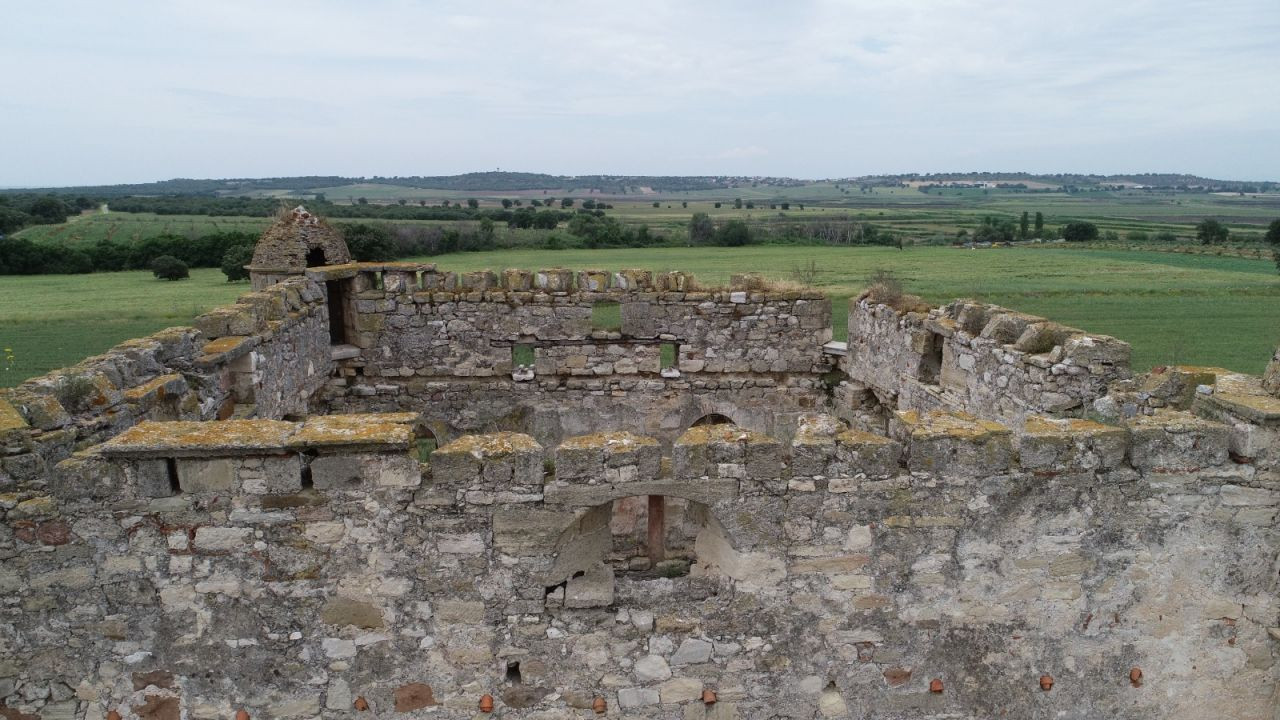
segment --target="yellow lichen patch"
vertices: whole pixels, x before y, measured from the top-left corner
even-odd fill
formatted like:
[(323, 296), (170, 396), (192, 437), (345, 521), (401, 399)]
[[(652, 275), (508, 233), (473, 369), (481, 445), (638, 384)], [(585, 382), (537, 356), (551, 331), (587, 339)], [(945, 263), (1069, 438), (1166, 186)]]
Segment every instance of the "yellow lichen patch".
[(608, 452), (625, 452), (640, 446), (655, 446), (659, 443), (653, 438), (634, 434), (629, 432), (606, 432), (572, 437), (567, 439), (560, 445), (560, 449), (583, 450), (598, 448)]
[(297, 429), (297, 423), (269, 420), (228, 420), (203, 422), (189, 421), (159, 422), (145, 421), (97, 447), (98, 452), (105, 455), (155, 455), (221, 451), (243, 452), (254, 451), (277, 451), (283, 449), (287, 440)]
[(154, 395), (158, 398), (163, 398), (165, 394), (165, 386), (171, 383), (183, 380), (182, 376), (178, 374), (166, 374), (158, 377), (141, 385), (129, 389), (124, 392), (124, 397), (127, 402), (134, 403), (144, 400)]
[(1139, 415), (1127, 421), (1129, 427), (1136, 430), (1149, 429), (1157, 429), (1176, 433), (1200, 430), (1210, 426), (1219, 426), (1219, 424), (1199, 418), (1185, 411), (1165, 410), (1158, 410), (1154, 415)]
[(384, 414), (357, 414), (317, 416), (307, 419), (302, 426), (289, 440), (290, 447), (391, 445), (407, 447), (414, 440), (414, 433), (410, 424), (418, 420), (418, 415), (414, 413), (388, 413)]
[(352, 276), (355, 273), (362, 269), (361, 264), (355, 263), (347, 263), (335, 265), (319, 266), (307, 268), (307, 273), (325, 280), (334, 279), (340, 279)]
[(676, 440), (676, 445), (687, 445), (721, 443), (768, 444), (777, 442), (767, 435), (748, 430), (729, 423), (693, 426)]
[(0, 396), (0, 434), (27, 428), (27, 423), (20, 413), (4, 398)]
[(1040, 416), (1031, 416), (1026, 419), (1023, 427), (1022, 434), (1031, 437), (1045, 439), (1069, 439), (1075, 437), (1097, 437), (1111, 435), (1124, 435), (1126, 431), (1122, 428), (1096, 422), (1091, 420), (1076, 418), (1051, 418)]
[(845, 425), (836, 418), (830, 415), (813, 413), (802, 416), (799, 420), (792, 445), (830, 444), (834, 443), (836, 435), (846, 429)]
[(203, 346), (202, 351), (206, 358), (214, 358), (229, 353), (238, 349), (244, 344), (253, 340), (251, 336), (226, 336), (210, 341)]
[(893, 442), (890, 438), (859, 430), (851, 429), (841, 433), (836, 437), (839, 443), (845, 445), (888, 445)]
[(992, 435), (1009, 434), (1011, 430), (1002, 424), (981, 419), (968, 413), (957, 411), (931, 411), (921, 414), (914, 411), (899, 411), (898, 419), (909, 428), (913, 438), (950, 437), (977, 439)]
[(1217, 393), (1227, 393), (1235, 395), (1260, 395), (1269, 396), (1269, 394), (1263, 387), (1260, 377), (1226, 371), (1222, 372), (1216, 376), (1216, 380), (1213, 385)]
[(1263, 394), (1245, 394), (1226, 392), (1217, 392), (1207, 398), (1208, 402), (1217, 405), (1238, 416), (1258, 422), (1268, 422), (1280, 420), (1280, 398)]
[(463, 436), (435, 450), (433, 455), (460, 453), (470, 454), (477, 458), (498, 457), (519, 452), (533, 452), (541, 450), (541, 446), (531, 437), (525, 434), (510, 432), (499, 432), (488, 434)]

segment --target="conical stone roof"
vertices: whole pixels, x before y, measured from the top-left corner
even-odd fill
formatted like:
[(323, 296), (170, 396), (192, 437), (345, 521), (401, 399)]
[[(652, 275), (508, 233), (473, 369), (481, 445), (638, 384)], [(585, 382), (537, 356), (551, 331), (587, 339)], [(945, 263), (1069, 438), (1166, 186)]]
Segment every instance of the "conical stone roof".
[(300, 273), (309, 266), (345, 264), (351, 262), (350, 254), (340, 232), (300, 205), (276, 220), (263, 234), (256, 245), (250, 270), (260, 272)]

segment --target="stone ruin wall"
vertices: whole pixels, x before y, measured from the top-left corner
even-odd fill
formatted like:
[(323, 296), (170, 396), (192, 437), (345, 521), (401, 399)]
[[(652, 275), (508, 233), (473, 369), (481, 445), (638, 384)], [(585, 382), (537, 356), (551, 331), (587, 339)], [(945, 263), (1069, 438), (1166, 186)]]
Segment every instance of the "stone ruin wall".
[[(493, 696), (498, 717), (592, 718), (597, 697), (612, 717), (1044, 717), (1185, 718), (1214, 716), (1229, 698), (1235, 717), (1267, 717), (1275, 708), (1275, 515), (1280, 493), (1255, 466), (1230, 462), (1225, 427), (1192, 417), (1140, 418), (1125, 430), (1081, 420), (1030, 422), (1023, 432), (957, 413), (897, 413), (889, 437), (848, 430), (830, 416), (806, 416), (790, 443), (727, 425), (693, 428), (675, 442), (667, 459), (658, 440), (619, 432), (572, 438), (552, 449), (516, 432), (459, 437), (420, 466), (411, 453), (413, 415), (321, 416), (302, 422), (144, 423), (61, 465), (35, 496), (5, 510), (15, 549), (3, 569), (6, 701), (25, 717), (226, 718), (243, 709), (252, 717), (475, 717), (483, 695)], [(652, 493), (685, 500), (703, 515), (687, 577), (661, 578), (617, 571), (609, 562), (611, 500)]]
[(1089, 408), (1094, 400), (1107, 394), (1111, 383), (1130, 377), (1128, 344), (1110, 337), (1085, 332), (1030, 315), (971, 301), (958, 301), (943, 307), (905, 312), (862, 298), (850, 303), (848, 351), (844, 371), (888, 406), (899, 409), (955, 409), (1016, 423), (1029, 415), (1079, 413)]
[[(388, 264), (324, 270), (350, 284), (347, 307), (350, 342), (359, 352), (339, 361), (341, 377), (327, 391), (324, 404), (337, 413), (366, 410), (420, 412), (441, 439), (498, 426), (528, 432), (545, 443), (602, 429), (627, 429), (659, 437), (668, 444), (698, 418), (716, 412), (757, 431), (788, 433), (798, 413), (819, 409), (829, 389), (821, 376), (835, 366), (821, 348), (831, 339), (830, 301), (815, 291), (772, 291), (738, 278), (730, 289), (697, 290), (690, 275), (632, 270), (619, 272), (557, 270), (455, 273), (437, 271), (433, 265)], [(592, 307), (598, 303), (617, 303), (622, 327), (613, 331), (592, 328)], [(535, 357), (531, 374), (513, 378), (513, 346), (526, 345)], [(677, 362), (666, 372), (659, 366), (662, 344), (672, 345)]]
[[(916, 314), (855, 302), (845, 357), (822, 354), (830, 333), (822, 299), (749, 290), (695, 291), (673, 276), (585, 273), (555, 287), (557, 272), (456, 276), (420, 267), (348, 266), (308, 272), (201, 318), (14, 389), (0, 405), (0, 590), (0, 716), (25, 720), (127, 718), (476, 717), (487, 694), (501, 717), (792, 718), (1064, 717), (1091, 718), (1277, 717), (1280, 402), (1257, 379), (1212, 368), (1170, 368), (1133, 379), (1119, 341), (1048, 328), (1057, 345), (1045, 350), (1037, 319), (967, 302)], [(680, 507), (689, 575), (661, 578), (619, 562), (614, 500), (654, 495)], [(331, 348), (325, 282), (350, 282), (352, 347)], [(589, 331), (589, 311), (598, 294), (622, 303), (622, 332)], [(654, 342), (680, 342), (679, 378), (653, 371)], [(512, 342), (536, 345), (533, 378), (508, 367)], [(422, 464), (412, 449), (424, 423), (445, 443)], [(97, 392), (65, 397), (59, 376), (88, 376)], [(722, 412), (744, 426), (687, 427), (705, 412)], [(303, 416), (406, 409), (408, 413)]]

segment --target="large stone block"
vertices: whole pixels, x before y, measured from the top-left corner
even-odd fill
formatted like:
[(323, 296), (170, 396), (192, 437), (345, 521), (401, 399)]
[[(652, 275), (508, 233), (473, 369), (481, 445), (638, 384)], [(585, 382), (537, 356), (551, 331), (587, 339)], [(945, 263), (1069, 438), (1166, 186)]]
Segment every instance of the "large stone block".
[(216, 492), (226, 492), (232, 490), (235, 483), (237, 462), (229, 458), (201, 459), (189, 459), (184, 458), (176, 460), (179, 484), (182, 491), (195, 493)]
[(1229, 429), (1226, 425), (1205, 420), (1182, 411), (1161, 411), (1151, 415), (1139, 416), (1128, 422), (1131, 438), (1129, 456), (1131, 464), (1137, 469), (1160, 471), (1188, 471), (1221, 465), (1228, 459)]
[(914, 411), (899, 411), (891, 425), (891, 432), (905, 441), (907, 445), (908, 468), (913, 471), (935, 472), (948, 475), (975, 474), (983, 476), (1004, 471), (1010, 467), (1013, 457), (1012, 433), (1008, 427), (961, 412), (933, 411), (922, 413)]

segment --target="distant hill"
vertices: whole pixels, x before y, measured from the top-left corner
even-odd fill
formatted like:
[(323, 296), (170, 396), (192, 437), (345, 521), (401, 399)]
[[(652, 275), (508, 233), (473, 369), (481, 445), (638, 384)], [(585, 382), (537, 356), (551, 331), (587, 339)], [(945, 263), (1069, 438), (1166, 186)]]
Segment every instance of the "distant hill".
[[(820, 181), (780, 177), (718, 176), (658, 176), (602, 175), (570, 176), (515, 172), (480, 172), (448, 176), (367, 177), (311, 176), (263, 178), (205, 179), (180, 178), (149, 183), (41, 188), (0, 188), (0, 194), (47, 193), (105, 198), (131, 196), (238, 196), (270, 191), (301, 193), (357, 184), (369, 184), (466, 192), (509, 192), (535, 190), (586, 191), (615, 194), (679, 192), (753, 186), (794, 187)], [(1260, 192), (1280, 190), (1280, 183), (1272, 181), (1229, 181), (1184, 174), (1152, 173), (1122, 175), (1062, 174), (1039, 174), (1016, 172), (966, 172), (859, 176), (823, 181), (862, 185), (894, 185), (906, 183), (976, 182), (1009, 184), (1036, 183), (1079, 188), (1134, 184), (1157, 188), (1241, 192)]]

